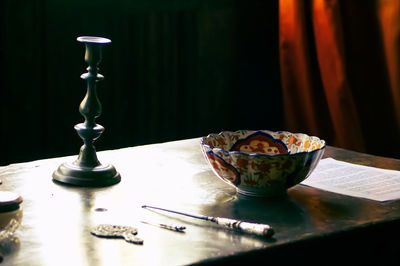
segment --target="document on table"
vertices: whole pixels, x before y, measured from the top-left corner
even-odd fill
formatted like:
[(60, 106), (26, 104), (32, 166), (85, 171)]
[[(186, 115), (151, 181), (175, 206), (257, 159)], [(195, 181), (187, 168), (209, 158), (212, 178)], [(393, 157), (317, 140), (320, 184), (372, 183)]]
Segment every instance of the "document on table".
[(357, 197), (365, 198), (377, 201), (386, 201), (400, 199), (400, 171), (390, 170), (364, 166), (336, 160), (332, 158), (327, 158), (321, 160), (311, 175), (300, 184), (337, 193)]

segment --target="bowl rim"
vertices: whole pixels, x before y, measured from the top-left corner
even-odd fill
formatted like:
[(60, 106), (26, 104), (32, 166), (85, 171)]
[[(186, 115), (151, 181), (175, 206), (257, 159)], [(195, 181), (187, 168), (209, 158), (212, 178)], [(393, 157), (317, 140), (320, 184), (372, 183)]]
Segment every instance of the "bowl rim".
[[(201, 145), (207, 147), (212, 151), (218, 151), (224, 153), (236, 155), (240, 155), (250, 157), (278, 157), (291, 156), (289, 157), (296, 156), (301, 156), (305, 154), (309, 154), (321, 151), (326, 148), (326, 141), (316, 136), (310, 135), (303, 133), (295, 133), (288, 131), (284, 130), (280, 130), (274, 131), (268, 130), (250, 130), (222, 131), (218, 133), (211, 133), (206, 136), (201, 137), (200, 142)], [(311, 151), (298, 152), (294, 153), (276, 154), (253, 153), (246, 153), (238, 151), (232, 151), (226, 150), (222, 148), (212, 146), (205, 143), (206, 140), (212, 137), (219, 136), (226, 133), (230, 134), (235, 133), (245, 132), (248, 131), (253, 133), (260, 132), (283, 133), (289, 133), (293, 135), (305, 135), (310, 138), (314, 137), (321, 141), (323, 145), (319, 148), (315, 149)]]

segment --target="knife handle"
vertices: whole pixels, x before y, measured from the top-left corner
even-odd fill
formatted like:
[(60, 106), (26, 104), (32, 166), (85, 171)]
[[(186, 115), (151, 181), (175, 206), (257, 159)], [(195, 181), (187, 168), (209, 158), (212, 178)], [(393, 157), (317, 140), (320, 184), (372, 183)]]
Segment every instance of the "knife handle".
[(274, 233), (274, 231), (272, 227), (267, 224), (252, 223), (233, 219), (217, 217), (215, 217), (211, 219), (210, 220), (224, 227), (229, 229), (233, 229), (244, 232), (250, 234), (265, 237), (271, 237)]

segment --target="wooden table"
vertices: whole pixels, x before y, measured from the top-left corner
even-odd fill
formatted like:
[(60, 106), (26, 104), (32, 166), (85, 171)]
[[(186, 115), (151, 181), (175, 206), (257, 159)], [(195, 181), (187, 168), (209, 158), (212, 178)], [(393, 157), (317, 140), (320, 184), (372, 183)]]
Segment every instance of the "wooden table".
[[(399, 228), (400, 220), (400, 200), (384, 203), (349, 197), (299, 185), (289, 190), (287, 197), (276, 199), (256, 199), (237, 195), (235, 189), (222, 182), (212, 173), (202, 155), (198, 138), (180, 141), (135, 147), (97, 153), (101, 162), (113, 164), (121, 174), (122, 180), (119, 184), (105, 188), (80, 188), (63, 186), (52, 182), (52, 173), (62, 162), (75, 160), (76, 156), (50, 159), (10, 165), (0, 168), (1, 190), (15, 191), (23, 197), (24, 218), (15, 235), (19, 240), (8, 246), (2, 246), (4, 257), (3, 265), (174, 265), (199, 264), (240, 264), (260, 261), (273, 262), (312, 263), (325, 264), (329, 262), (366, 262), (393, 263), (400, 262)], [(167, 208), (213, 216), (227, 217), (269, 224), (275, 228), (276, 233), (271, 240), (245, 235), (211, 226), (208, 222), (142, 209), (141, 204), (155, 205)], [(109, 223), (138, 227), (139, 236), (145, 240), (143, 245), (129, 244), (122, 240), (97, 238), (89, 233), (96, 224)], [(328, 146), (324, 155), (350, 162), (390, 169), (400, 170), (400, 160), (371, 156)], [(139, 222), (143, 220), (157, 223), (162, 222), (184, 224), (187, 228), (185, 233), (174, 232)]]

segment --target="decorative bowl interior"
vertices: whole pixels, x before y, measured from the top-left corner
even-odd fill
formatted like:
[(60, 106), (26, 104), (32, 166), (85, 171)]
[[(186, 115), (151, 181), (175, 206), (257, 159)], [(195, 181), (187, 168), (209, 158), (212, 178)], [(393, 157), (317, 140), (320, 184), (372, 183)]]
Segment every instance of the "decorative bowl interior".
[(215, 174), (225, 182), (236, 187), (238, 192), (242, 194), (253, 196), (271, 197), (285, 194), (288, 188), (300, 183), (308, 177), (315, 168), (324, 153), (325, 145), (325, 141), (313, 136), (309, 136), (302, 133), (293, 133), (285, 131), (278, 131), (260, 130), (256, 131), (248, 130), (240, 130), (235, 132), (225, 131), (218, 134), (211, 134), (206, 137), (201, 138), (201, 146), (205, 157)]

